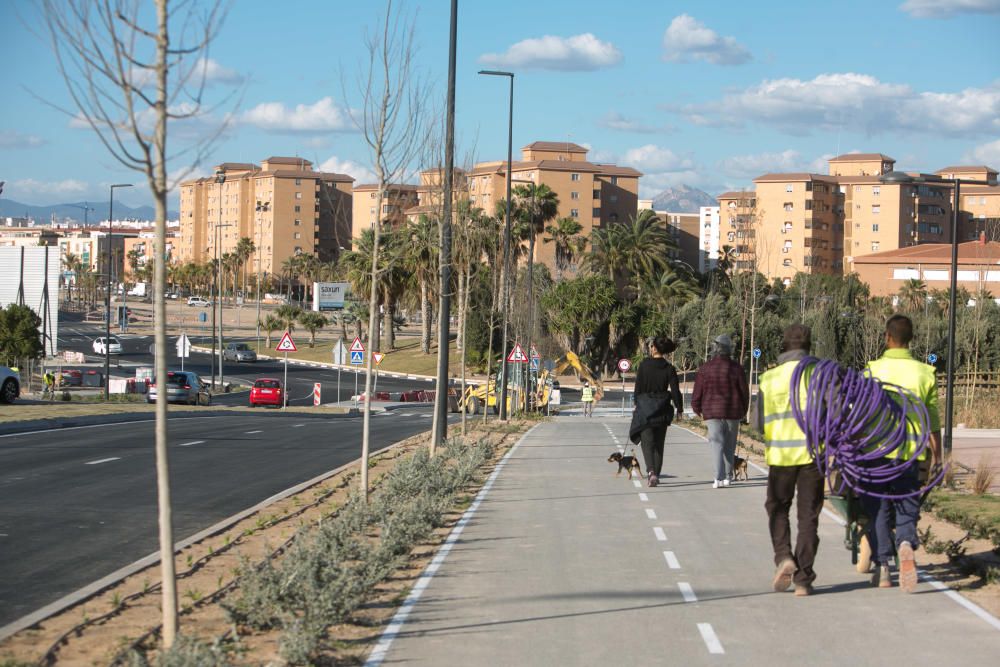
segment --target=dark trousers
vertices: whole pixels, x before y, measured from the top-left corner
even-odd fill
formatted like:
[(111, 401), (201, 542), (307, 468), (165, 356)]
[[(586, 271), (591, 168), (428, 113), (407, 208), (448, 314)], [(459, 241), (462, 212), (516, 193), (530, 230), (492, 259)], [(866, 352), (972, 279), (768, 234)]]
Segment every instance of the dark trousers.
[(652, 472), (658, 476), (661, 474), (665, 439), (668, 426), (657, 426), (655, 427), (648, 427), (641, 432), (641, 446), (645, 463), (646, 463), (647, 475)]
[[(877, 562), (884, 565), (893, 560), (895, 553), (894, 548), (906, 540), (915, 550), (918, 546), (917, 525), (919, 518), (920, 500), (919, 496), (889, 500), (862, 494), (861, 498), (865, 511), (869, 518), (867, 534), (872, 551)], [(908, 470), (898, 478), (886, 484), (872, 485), (871, 490), (882, 493), (904, 494), (920, 489), (919, 470), (919, 462), (914, 460)], [(893, 513), (895, 517), (895, 541), (893, 537)]]
[[(814, 463), (795, 466), (771, 466), (768, 475), (766, 507), (776, 566), (789, 557), (794, 560), (797, 567), (793, 579), (795, 584), (811, 584), (816, 577), (813, 567), (819, 543), (817, 530), (819, 517), (824, 501), (824, 479)], [(789, 514), (793, 498), (797, 495), (797, 532), (794, 553), (791, 544), (791, 532)]]

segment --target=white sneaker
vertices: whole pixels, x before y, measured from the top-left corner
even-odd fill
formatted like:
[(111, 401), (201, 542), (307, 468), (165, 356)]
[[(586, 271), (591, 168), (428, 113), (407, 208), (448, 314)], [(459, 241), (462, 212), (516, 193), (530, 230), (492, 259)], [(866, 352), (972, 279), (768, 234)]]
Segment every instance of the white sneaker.
[(730, 486), (730, 481), (729, 479), (726, 479), (722, 480), (722, 484), (725, 488), (726, 487)]
[(720, 484), (719, 480), (713, 480), (712, 488), (714, 489), (718, 489)]

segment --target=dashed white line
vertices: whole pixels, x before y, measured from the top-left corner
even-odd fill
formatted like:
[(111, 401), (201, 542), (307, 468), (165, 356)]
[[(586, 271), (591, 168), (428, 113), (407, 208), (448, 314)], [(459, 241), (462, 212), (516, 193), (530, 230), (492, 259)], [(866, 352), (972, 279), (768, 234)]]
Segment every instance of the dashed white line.
[(640, 501), (644, 502), (648, 502), (648, 495), (645, 493), (638, 493)]
[(639, 480), (633, 480), (633, 485), (637, 488), (641, 488), (641, 481)]
[(697, 625), (702, 638), (711, 654), (724, 654), (725, 652), (710, 623), (698, 623)]
[(296, 424), (292, 425), (293, 428), (297, 428), (305, 426), (305, 424)]
[(664, 551), (663, 554), (668, 565), (669, 569), (681, 569), (678, 559), (673, 551)]
[(645, 511), (648, 518), (653, 520), (658, 519), (654, 510), (648, 507)]
[(248, 431), (244, 433), (246, 434), (257, 434), (263, 432), (260, 430), (251, 430), (253, 431)]
[(677, 586), (681, 593), (685, 602), (697, 602), (697, 598), (690, 584), (685, 582), (678, 582)]
[(654, 533), (658, 541), (668, 541), (664, 531), (662, 527), (657, 527), (653, 528)]
[(197, 441), (193, 441), (179, 444), (178, 446), (183, 447), (191, 446), (195, 445), (202, 444), (206, 441), (203, 440), (195, 440)]
[(120, 457), (112, 457), (86, 462), (85, 465), (95, 465), (113, 461), (120, 460)]

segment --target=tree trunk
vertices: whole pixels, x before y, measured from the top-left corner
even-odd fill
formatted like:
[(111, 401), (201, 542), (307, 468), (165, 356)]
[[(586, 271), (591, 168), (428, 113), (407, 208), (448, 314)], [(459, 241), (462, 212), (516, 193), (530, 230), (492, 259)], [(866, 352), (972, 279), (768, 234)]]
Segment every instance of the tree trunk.
[(421, 353), (430, 355), (431, 332), (430, 319), (428, 291), (427, 279), (421, 277), (420, 282), (420, 297), (421, 319)]

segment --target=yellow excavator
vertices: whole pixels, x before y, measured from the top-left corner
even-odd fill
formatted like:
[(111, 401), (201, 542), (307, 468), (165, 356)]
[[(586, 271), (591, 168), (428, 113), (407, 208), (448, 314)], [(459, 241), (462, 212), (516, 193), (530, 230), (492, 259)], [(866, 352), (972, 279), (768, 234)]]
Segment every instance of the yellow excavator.
[[(574, 352), (568, 351), (556, 361), (551, 370), (543, 370), (539, 373), (535, 382), (532, 401), (533, 407), (544, 410), (548, 405), (552, 390), (558, 387), (557, 377), (571, 368), (575, 370), (581, 379), (587, 380), (593, 388), (595, 401), (600, 401), (603, 395), (603, 385), (580, 360)], [(499, 376), (499, 371), (496, 377), (492, 377), (486, 385), (469, 386), (458, 402), (458, 410), (471, 414), (478, 414), (480, 410), (491, 409), (495, 413), (499, 413), (499, 402), (496, 389)], [(524, 410), (524, 392), (515, 392), (513, 382), (508, 385), (507, 400), (509, 409)]]

